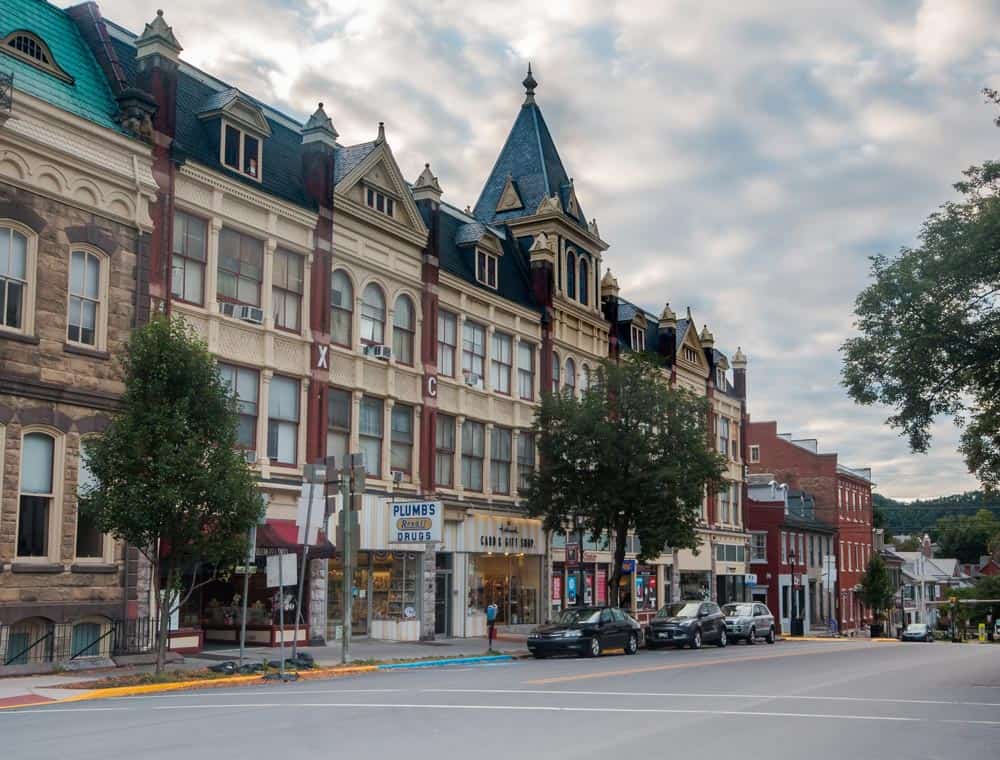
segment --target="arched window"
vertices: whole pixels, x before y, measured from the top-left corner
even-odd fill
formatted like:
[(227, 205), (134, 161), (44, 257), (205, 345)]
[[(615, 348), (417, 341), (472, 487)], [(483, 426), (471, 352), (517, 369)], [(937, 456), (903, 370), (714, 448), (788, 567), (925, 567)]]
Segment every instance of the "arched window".
[(3, 39), (2, 43), (6, 52), (70, 84), (74, 84), (74, 79), (56, 62), (48, 46), (42, 39), (31, 33), (23, 30), (19, 30), (11, 33)]
[(580, 384), (580, 389), (581, 395), (586, 393), (590, 389), (591, 377), (591, 372), (589, 366), (585, 363), (581, 365)]
[(393, 322), (393, 339), (392, 350), (397, 362), (408, 365), (414, 365), (414, 344), (416, 324), (415, 310), (412, 300), (406, 295), (401, 295), (396, 299)]
[(567, 358), (565, 365), (565, 371), (564, 386), (571, 396), (576, 396), (576, 369), (574, 360), (571, 358)]
[(69, 342), (97, 348), (103, 348), (107, 307), (106, 301), (107, 295), (104, 284), (107, 274), (105, 270), (105, 258), (92, 251), (86, 250), (73, 250), (71, 254), (70, 271), (69, 303), (67, 323), (67, 338)]
[(361, 310), (361, 339), (363, 343), (380, 345), (385, 343), (385, 299), (381, 288), (373, 283), (367, 286), (363, 292)]
[(566, 262), (566, 294), (570, 299), (575, 299), (576, 295), (576, 255), (572, 252), (568, 252)]
[(353, 287), (349, 278), (344, 270), (335, 270), (331, 279), (331, 341), (338, 345), (351, 347), (352, 327), (354, 300)]
[(589, 280), (588, 265), (586, 259), (581, 256), (579, 263), (579, 302), (584, 305), (589, 305)]
[(0, 226), (0, 327), (22, 331), (26, 326), (26, 303), (28, 298), (29, 280), (29, 253), (28, 238), (13, 228), (6, 226)]
[(20, 486), (17, 537), (17, 557), (47, 557), (50, 552), (50, 526), (54, 524), (55, 478), (55, 439), (46, 433), (35, 432), (24, 435), (22, 441), (20, 471)]
[(557, 353), (553, 352), (552, 357), (552, 390), (554, 393), (559, 391), (560, 385), (560, 378), (561, 364), (560, 359)]
[(70, 656), (75, 659), (81, 657), (96, 657), (101, 655), (101, 648), (102, 624), (91, 621), (85, 621), (74, 624), (72, 629), (71, 652)]

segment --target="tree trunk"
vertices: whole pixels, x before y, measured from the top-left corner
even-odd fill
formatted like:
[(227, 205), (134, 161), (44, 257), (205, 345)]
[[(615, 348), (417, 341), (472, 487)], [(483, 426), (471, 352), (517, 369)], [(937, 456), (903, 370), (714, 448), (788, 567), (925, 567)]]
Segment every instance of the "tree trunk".
[(168, 640), (169, 636), (170, 603), (172, 591), (176, 584), (174, 564), (173, 560), (169, 560), (168, 564), (166, 584), (160, 583), (159, 572), (157, 572), (158, 629), (157, 646), (156, 673), (162, 673), (165, 667)]
[(623, 528), (620, 524), (615, 530), (615, 543), (613, 565), (609, 580), (609, 602), (611, 606), (621, 607), (620, 584), (620, 580), (622, 576), (622, 568), (624, 563), (627, 537), (627, 526)]

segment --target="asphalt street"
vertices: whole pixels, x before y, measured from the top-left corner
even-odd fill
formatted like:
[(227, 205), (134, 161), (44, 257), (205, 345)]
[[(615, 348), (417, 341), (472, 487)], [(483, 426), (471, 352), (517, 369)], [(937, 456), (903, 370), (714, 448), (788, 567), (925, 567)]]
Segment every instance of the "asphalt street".
[(567, 758), (683, 757), (752, 760), (849, 758), (995, 758), (1000, 756), (1000, 646), (850, 642), (787, 642), (772, 646), (731, 646), (726, 649), (642, 652), (635, 656), (610, 655), (594, 660), (561, 659), (384, 672), (334, 680), (163, 694), (0, 711), (0, 753), (11, 759), (204, 758), (278, 759), (399, 757), (413, 760)]

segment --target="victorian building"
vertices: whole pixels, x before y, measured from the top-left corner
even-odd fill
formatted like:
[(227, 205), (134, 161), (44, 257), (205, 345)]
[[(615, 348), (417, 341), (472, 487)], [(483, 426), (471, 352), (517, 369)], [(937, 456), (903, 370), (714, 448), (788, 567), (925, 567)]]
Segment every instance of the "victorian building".
[(150, 143), (149, 103), (134, 93), (109, 87), (98, 56), (88, 43), (89, 5), (63, 11), (39, 0), (10, 0), (0, 14), (0, 668), (109, 656), (112, 621), (149, 613), (149, 577), (135, 550), (115, 543), (77, 512), (77, 494), (90, 479), (81, 454), (87, 438), (104, 430), (124, 388), (115, 358), (132, 329), (149, 318), (148, 283), (155, 192)]

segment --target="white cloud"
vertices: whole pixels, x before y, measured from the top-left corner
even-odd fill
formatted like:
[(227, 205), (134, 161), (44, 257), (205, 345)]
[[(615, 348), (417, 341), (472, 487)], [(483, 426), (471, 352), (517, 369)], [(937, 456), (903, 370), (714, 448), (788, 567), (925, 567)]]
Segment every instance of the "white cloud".
[[(689, 303), (699, 324), (708, 322), (724, 351), (739, 345), (751, 356), (751, 411), (756, 419), (777, 418), (783, 429), (806, 431), (848, 463), (872, 465), (883, 493), (911, 497), (957, 491), (974, 486), (955, 450), (956, 434), (950, 423), (939, 424), (935, 447), (928, 456), (910, 456), (898, 434), (882, 425), (887, 410), (856, 407), (839, 385), (839, 344), (850, 334), (852, 301), (867, 280), (867, 256), (911, 243), (924, 217), (946, 198), (961, 169), (993, 155), (998, 135), (977, 91), (996, 79), (1000, 50), (994, 40), (1000, 9), (995, 3), (926, 0), (917, 6), (887, 2), (774, 0), (650, 2), (512, 2), (368, 0), (246, 0), (234, 14), (231, 0), (176, 0), (164, 9), (190, 61), (303, 119), (322, 99), (346, 143), (373, 139), (378, 120), (386, 121), (390, 143), (407, 176), (414, 177), (429, 160), (452, 204), (473, 204), (520, 105), (525, 62), (531, 58), (539, 84), (538, 98), (588, 216), (596, 216), (611, 247), (607, 257), (627, 296), (658, 313), (667, 300), (680, 313)], [(154, 12), (130, 0), (103, 0), (104, 15), (138, 31)]]

